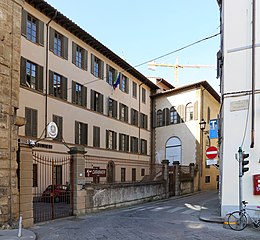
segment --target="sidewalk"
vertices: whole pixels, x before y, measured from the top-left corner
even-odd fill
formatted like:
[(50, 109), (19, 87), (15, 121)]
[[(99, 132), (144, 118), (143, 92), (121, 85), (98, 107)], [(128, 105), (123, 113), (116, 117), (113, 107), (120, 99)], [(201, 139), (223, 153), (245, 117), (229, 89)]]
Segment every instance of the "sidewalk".
[(224, 222), (224, 218), (220, 216), (220, 206), (218, 197), (216, 197), (216, 198), (208, 200), (209, 201), (204, 202), (203, 206), (200, 213), (199, 219), (203, 221), (210, 222), (220, 223), (223, 224)]
[(22, 236), (20, 237), (21, 238), (17, 237), (18, 233), (18, 229), (14, 229), (10, 230), (0, 230), (0, 240), (35, 240), (36, 238), (36, 237), (35, 233), (29, 230), (23, 229), (22, 230)]

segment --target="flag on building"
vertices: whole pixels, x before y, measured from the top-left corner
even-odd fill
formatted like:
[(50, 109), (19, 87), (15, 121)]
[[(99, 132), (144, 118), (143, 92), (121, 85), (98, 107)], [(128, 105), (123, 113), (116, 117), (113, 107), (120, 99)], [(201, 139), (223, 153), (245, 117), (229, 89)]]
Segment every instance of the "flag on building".
[(115, 77), (113, 83), (113, 87), (115, 90), (120, 83), (120, 74), (118, 71), (116, 75), (115, 73)]

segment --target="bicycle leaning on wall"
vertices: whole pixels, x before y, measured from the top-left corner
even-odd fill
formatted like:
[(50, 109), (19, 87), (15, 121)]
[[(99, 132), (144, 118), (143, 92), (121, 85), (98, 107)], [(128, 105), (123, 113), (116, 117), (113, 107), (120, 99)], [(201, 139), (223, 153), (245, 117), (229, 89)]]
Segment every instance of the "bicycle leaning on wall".
[[(249, 202), (243, 201), (242, 200), (243, 208), (244, 209), (235, 211), (229, 214), (228, 221), (228, 223), (231, 229), (238, 231), (240, 231), (244, 229), (248, 224), (248, 220), (250, 219), (253, 224), (253, 227), (257, 228), (260, 227), (260, 219), (253, 219), (247, 212), (246, 208), (246, 204)], [(257, 208), (260, 208), (260, 206), (257, 206)], [(252, 210), (256, 210), (254, 209), (249, 209)]]

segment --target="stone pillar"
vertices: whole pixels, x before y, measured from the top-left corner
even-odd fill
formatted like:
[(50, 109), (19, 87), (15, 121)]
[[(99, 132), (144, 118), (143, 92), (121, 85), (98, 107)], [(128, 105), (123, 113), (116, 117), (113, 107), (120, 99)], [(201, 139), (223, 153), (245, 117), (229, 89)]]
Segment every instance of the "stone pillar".
[(166, 182), (165, 190), (166, 198), (169, 198), (169, 160), (162, 160), (162, 172), (163, 178)]
[(19, 204), (18, 197), (17, 176), (16, 171), (17, 169), (16, 154), (18, 147), (17, 138), (18, 140), (18, 128), (15, 124), (16, 120), (16, 112), (19, 106), (19, 91), (20, 79), (19, 75), (20, 67), (21, 30), (21, 13), (23, 1), (21, 0), (1, 0), (0, 3), (0, 81), (0, 163), (1, 161), (0, 170), (0, 225), (12, 225), (16, 223), (18, 219), (18, 208)]
[(175, 196), (179, 196), (180, 194), (180, 172), (179, 174), (180, 169), (180, 165), (178, 164), (181, 164), (177, 161), (178, 162), (174, 161), (173, 164), (173, 168), (175, 179), (174, 178), (175, 186)]
[(94, 195), (94, 188), (92, 187), (87, 187), (86, 190), (86, 213), (92, 212), (94, 207), (93, 199)]
[(20, 159), (20, 208), (20, 214), (22, 215), (23, 223), (23, 227), (27, 228), (33, 226), (33, 194), (32, 196), (33, 190), (33, 161), (32, 148), (27, 144), (23, 143), (19, 143), (20, 154), (18, 154), (18, 155)]
[(86, 182), (85, 177), (85, 160), (84, 155), (86, 152), (84, 147), (72, 147), (69, 152), (71, 156), (72, 161), (71, 166), (71, 173), (70, 178), (73, 194), (73, 215), (84, 215), (86, 212), (86, 191), (84, 187)]
[(194, 186), (195, 178), (194, 180), (195, 176), (194, 172), (195, 170), (195, 164), (194, 163), (190, 163), (189, 167), (190, 169), (190, 174), (192, 179), (191, 184), (191, 192), (194, 192)]

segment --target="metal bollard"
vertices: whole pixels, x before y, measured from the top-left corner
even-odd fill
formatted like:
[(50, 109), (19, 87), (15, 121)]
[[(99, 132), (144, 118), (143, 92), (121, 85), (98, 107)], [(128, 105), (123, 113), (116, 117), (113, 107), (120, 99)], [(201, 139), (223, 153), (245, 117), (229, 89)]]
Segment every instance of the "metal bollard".
[(19, 220), (19, 226), (18, 231), (18, 235), (17, 235), (19, 239), (22, 235), (22, 215), (20, 215)]

